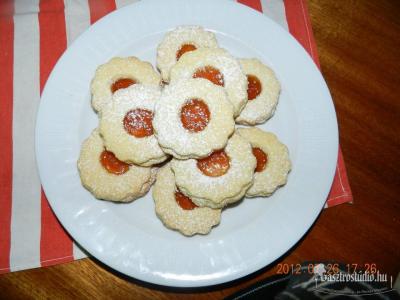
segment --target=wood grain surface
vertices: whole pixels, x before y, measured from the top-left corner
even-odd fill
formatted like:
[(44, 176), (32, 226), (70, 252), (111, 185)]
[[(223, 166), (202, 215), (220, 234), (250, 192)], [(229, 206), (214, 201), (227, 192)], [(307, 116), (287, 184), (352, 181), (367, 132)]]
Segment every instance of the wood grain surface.
[(332, 94), (337, 112), (340, 134), (340, 140), (354, 197), (354, 204), (346, 204), (324, 210), (306, 236), (285, 255), (271, 266), (240, 280), (223, 285), (204, 289), (174, 289), (150, 285), (121, 275), (92, 259), (85, 259), (71, 263), (50, 267), (11, 273), (0, 276), (0, 298), (15, 299), (41, 298), (62, 299), (82, 298), (107, 299), (111, 298), (140, 299), (220, 299), (263, 278), (276, 274), (278, 263), (297, 263), (313, 260), (333, 260), (346, 263), (375, 263), (380, 271), (396, 277), (400, 269), (400, 181), (400, 127), (400, 1), (364, 0), (353, 1), (309, 0), (308, 5), (318, 49), (322, 71)]

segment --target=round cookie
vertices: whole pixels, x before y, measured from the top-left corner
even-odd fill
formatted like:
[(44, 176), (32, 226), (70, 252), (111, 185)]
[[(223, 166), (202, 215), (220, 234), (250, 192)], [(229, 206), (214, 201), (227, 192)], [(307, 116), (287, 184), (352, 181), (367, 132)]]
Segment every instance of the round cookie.
[(156, 183), (153, 189), (153, 197), (155, 204), (155, 210), (157, 215), (166, 227), (178, 231), (187, 236), (191, 236), (198, 233), (201, 234), (205, 234), (209, 233), (213, 226), (214, 226), (220, 223), (221, 209), (213, 209), (206, 207), (198, 207), (187, 198), (176, 188), (174, 175), (170, 168), (169, 164), (168, 164), (158, 171)]
[(105, 150), (102, 140), (96, 128), (87, 139), (83, 142), (78, 163), (77, 163), (82, 185), (93, 194), (95, 198), (118, 202), (128, 202), (140, 197), (147, 193), (155, 179), (157, 168), (147, 168), (134, 165), (129, 165), (117, 160), (113, 154)]
[(241, 128), (237, 129), (237, 133), (245, 139), (252, 145), (253, 153), (257, 158), (257, 166), (255, 171), (253, 184), (246, 193), (246, 197), (269, 196), (279, 187), (286, 183), (288, 174), (291, 169), (291, 164), (287, 147), (279, 141), (277, 137), (272, 133), (263, 131), (255, 127), (251, 128)]
[(156, 103), (153, 124), (158, 141), (163, 150), (177, 158), (181, 159), (205, 157), (215, 150), (223, 148), (226, 144), (229, 137), (234, 131), (234, 123), (232, 106), (228, 100), (223, 88), (215, 85), (204, 79), (187, 79), (176, 82), (165, 87), (162, 93), (160, 100)]
[(280, 84), (272, 70), (257, 59), (253, 58), (254, 59), (240, 59), (239, 61), (245, 74), (246, 74), (248, 83), (247, 92), (247, 104), (236, 119), (236, 124), (253, 125), (262, 123), (269, 119), (273, 114), (277, 105), (280, 92)]
[(91, 101), (93, 109), (97, 112), (101, 112), (104, 105), (110, 102), (113, 94), (116, 90), (124, 88), (136, 83), (146, 84), (159, 86), (161, 83), (160, 75), (156, 72), (150, 63), (142, 61), (135, 57), (114, 57), (106, 63), (98, 67), (95, 73), (95, 75), (91, 83), (91, 89), (92, 99)]
[(229, 140), (227, 145), (224, 150), (217, 151), (205, 159), (197, 160), (193, 159), (185, 160), (172, 159), (171, 163), (171, 167), (175, 175), (176, 184), (182, 193), (189, 197), (197, 206), (207, 206), (213, 208), (221, 208), (242, 198), (253, 182), (253, 176), (256, 165), (256, 159), (252, 154), (252, 150), (250, 144), (238, 134), (234, 134)]
[(136, 84), (125, 89), (117, 91), (113, 96), (113, 102), (105, 106), (100, 117), (100, 133), (104, 141), (106, 149), (114, 153), (119, 160), (143, 166), (149, 166), (160, 163), (167, 159), (167, 155), (161, 149), (153, 132), (152, 122), (154, 105), (161, 96), (160, 87)]
[(247, 100), (247, 79), (242, 70), (238, 61), (224, 49), (218, 48), (202, 48), (186, 53), (171, 69), (170, 77), (171, 83), (173, 83), (184, 78), (205, 78), (216, 84), (224, 87), (230, 101), (234, 108), (234, 117), (238, 116), (245, 105)]
[(218, 44), (214, 33), (205, 30), (200, 26), (180, 26), (167, 33), (157, 48), (157, 68), (160, 70), (163, 81), (169, 82), (170, 69), (172, 68), (184, 53), (200, 48), (218, 48)]

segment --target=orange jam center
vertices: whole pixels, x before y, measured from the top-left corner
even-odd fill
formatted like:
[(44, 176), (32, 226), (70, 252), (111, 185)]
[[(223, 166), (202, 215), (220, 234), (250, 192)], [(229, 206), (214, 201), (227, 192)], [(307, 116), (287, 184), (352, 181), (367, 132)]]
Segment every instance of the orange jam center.
[(268, 158), (266, 153), (259, 148), (252, 148), (253, 155), (256, 157), (257, 163), (256, 167), (255, 172), (260, 172), (264, 170), (268, 161)]
[(193, 78), (203, 78), (208, 80), (217, 85), (224, 86), (224, 77), (222, 73), (217, 69), (213, 67), (209, 66), (206, 66), (201, 68), (196, 70), (197, 71), (193, 74)]
[(138, 138), (142, 138), (147, 136), (151, 136), (153, 133), (152, 118), (153, 120), (153, 112), (145, 109), (138, 108), (128, 112), (125, 116), (123, 120), (123, 124), (125, 129), (129, 134), (134, 136)]
[(101, 164), (108, 172), (116, 175), (120, 175), (126, 173), (129, 169), (130, 165), (117, 159), (113, 153), (109, 151), (105, 150), (100, 154), (100, 160)]
[(120, 79), (119, 79), (112, 84), (111, 89), (112, 93), (116, 93), (114, 92), (117, 91), (117, 90), (129, 87), (131, 85), (135, 84), (136, 82), (135, 80), (127, 78), (122, 78)]
[(192, 44), (183, 44), (179, 50), (177, 51), (176, 55), (176, 59), (179, 60), (182, 55), (187, 52), (193, 51), (197, 49), (197, 47)]
[(199, 159), (197, 162), (197, 166), (202, 172), (204, 174), (211, 177), (218, 177), (223, 175), (226, 174), (230, 166), (230, 163), (228, 155), (226, 154), (224, 150), (218, 150), (213, 152), (210, 156), (206, 157), (207, 158)]
[(181, 208), (185, 210), (192, 210), (198, 206), (191, 201), (191, 199), (183, 194), (182, 194), (179, 190), (175, 192), (175, 197), (176, 201)]
[(185, 103), (181, 110), (181, 120), (183, 127), (191, 132), (197, 132), (201, 131), (208, 125), (210, 118), (210, 112), (206, 103), (201, 100), (197, 99), (191, 99)]
[(254, 99), (261, 93), (262, 89), (260, 80), (257, 77), (253, 75), (247, 75), (248, 86), (247, 91), (248, 96), (248, 100), (252, 100)]

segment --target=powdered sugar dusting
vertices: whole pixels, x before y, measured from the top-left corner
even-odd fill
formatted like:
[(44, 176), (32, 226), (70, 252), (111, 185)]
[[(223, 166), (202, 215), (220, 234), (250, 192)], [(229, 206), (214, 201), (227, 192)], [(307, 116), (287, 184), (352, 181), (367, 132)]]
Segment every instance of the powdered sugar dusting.
[(181, 111), (181, 121), (184, 128), (192, 132), (198, 132), (204, 129), (208, 124), (210, 120), (210, 113), (207, 105), (202, 100), (198, 99), (191, 99), (182, 106)]
[(288, 174), (291, 168), (291, 164), (287, 147), (279, 141), (277, 137), (272, 133), (264, 131), (256, 127), (251, 128), (239, 128), (236, 132), (251, 143), (252, 147), (257, 147), (259, 148), (268, 155), (268, 162), (265, 169), (263, 171), (255, 173), (253, 184), (245, 195), (249, 197), (264, 196), (269, 196), (280, 186), (286, 183)]
[(96, 198), (120, 202), (127, 202), (142, 196), (148, 191), (154, 180), (153, 172), (151, 168), (147, 168), (131, 165), (128, 171), (120, 175), (116, 175), (108, 172), (102, 165), (100, 161), (100, 155), (104, 149), (103, 142), (96, 128), (87, 140), (84, 141), (78, 162), (78, 168), (83, 186), (89, 190)]
[(142, 109), (138, 109), (130, 110), (125, 116), (123, 120), (124, 127), (126, 131), (130, 134), (140, 138), (140, 137), (149, 136), (153, 134), (153, 125), (152, 127), (153, 112), (148, 110)]
[(243, 108), (247, 100), (247, 78), (243, 72), (239, 63), (235, 58), (224, 49), (221, 48), (213, 49), (202, 48), (197, 50), (186, 53), (175, 65), (171, 70), (170, 78), (172, 83), (183, 79), (193, 77), (197, 70), (210, 66), (218, 70), (221, 74), (229, 101), (233, 104), (235, 116), (237, 116)]
[[(114, 153), (118, 159), (129, 163), (133, 163), (146, 166), (159, 163), (165, 160), (167, 156), (159, 146), (156, 138), (153, 134), (148, 136), (141, 137), (137, 137), (128, 133), (124, 126), (124, 119), (128, 112), (138, 110), (146, 110), (151, 113), (154, 112), (154, 105), (159, 98), (161, 93), (159, 87), (136, 84), (125, 89), (114, 92), (112, 103), (104, 108), (100, 120), (100, 132), (103, 138), (106, 148)], [(143, 115), (134, 115), (133, 123), (137, 125), (140, 123), (146, 123), (149, 116)], [(143, 129), (150, 129), (151, 124), (146, 125), (142, 124)]]
[(133, 79), (135, 82), (148, 85), (153, 85), (157, 86), (160, 85), (161, 80), (160, 76), (149, 62), (142, 61), (135, 57), (114, 57), (106, 63), (98, 67), (91, 83), (92, 105), (95, 111), (101, 112), (104, 106), (111, 102), (112, 94), (111, 86), (119, 79), (124, 78)]
[[(200, 26), (180, 26), (166, 34), (163, 40), (159, 45), (157, 49), (157, 66), (161, 73), (161, 75), (164, 81), (168, 82), (170, 70), (177, 61), (177, 53), (183, 44), (193, 44), (197, 49), (202, 48), (217, 48), (218, 44), (214, 34), (211, 32), (205, 30)], [(186, 52), (182, 57), (186, 55)]]
[(241, 59), (240, 62), (244, 72), (255, 76), (261, 81), (262, 91), (255, 99), (248, 101), (241, 113), (236, 119), (236, 122), (240, 124), (251, 125), (259, 124), (264, 122), (272, 116), (274, 112), (278, 102), (280, 91), (280, 84), (273, 71), (257, 59)]
[[(208, 80), (202, 79), (190, 79), (192, 78), (171, 84), (165, 88), (160, 99), (156, 104), (153, 125), (159, 143), (166, 153), (172, 154), (175, 157), (182, 159), (193, 157), (197, 158), (206, 156), (214, 150), (222, 148), (226, 145), (228, 138), (232, 133), (234, 129), (234, 124), (232, 107), (227, 98), (223, 88), (212, 84)], [(201, 99), (207, 105), (210, 112), (210, 118), (208, 124), (202, 131), (196, 132), (192, 132), (184, 128), (181, 121), (181, 110), (185, 103), (191, 99)]]
[(206, 207), (198, 207), (191, 210), (184, 210), (178, 205), (175, 199), (175, 194), (176, 190), (174, 174), (171, 170), (169, 165), (165, 165), (159, 172), (157, 176), (157, 180), (153, 190), (153, 197), (155, 205), (156, 214), (168, 228), (175, 229), (188, 236), (198, 233), (203, 234), (207, 234), (213, 226), (217, 225), (220, 221), (221, 210), (217, 209), (213, 209)]
[(174, 171), (177, 185), (182, 192), (193, 200), (198, 206), (207, 206), (215, 208), (223, 207), (229, 203), (237, 201), (241, 199), (248, 188), (251, 184), (253, 179), (254, 170), (256, 166), (256, 160), (252, 153), (250, 144), (237, 134), (234, 134), (228, 142), (225, 151), (230, 160), (230, 167), (225, 175), (217, 177), (210, 177), (204, 174), (197, 166), (197, 162), (195, 159), (183, 160), (172, 159), (171, 164), (172, 170)]

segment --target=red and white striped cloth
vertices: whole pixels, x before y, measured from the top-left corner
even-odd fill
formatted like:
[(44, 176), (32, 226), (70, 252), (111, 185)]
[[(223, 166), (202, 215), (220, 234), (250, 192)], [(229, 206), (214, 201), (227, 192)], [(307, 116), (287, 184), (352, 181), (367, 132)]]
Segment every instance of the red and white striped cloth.
[[(85, 256), (58, 222), (49, 205), (41, 187), (35, 163), (34, 148), (34, 133), (36, 113), (40, 100), (40, 95), (51, 71), (58, 59), (72, 41), (82, 32), (100, 18), (112, 11), (138, 0), (40, 0), (22, 1), (0, 0), (0, 64), (2, 72), (0, 83), (0, 118), (1, 122), (0, 133), (0, 156), (2, 164), (0, 170), (0, 273), (56, 264), (71, 261)], [(304, 0), (240, 0), (240, 2), (262, 12), (290, 31), (310, 54), (318, 65), (317, 51), (313, 37), (309, 18)], [(327, 207), (352, 201), (352, 197), (340, 149), (336, 175), (327, 203)]]

